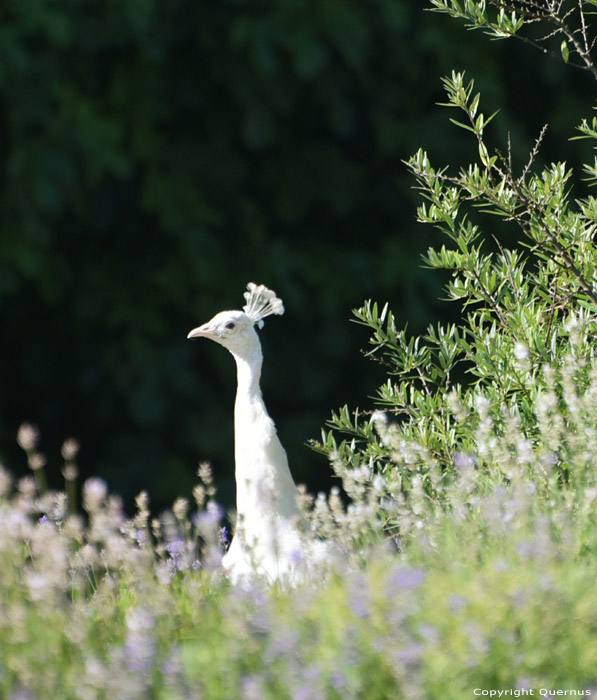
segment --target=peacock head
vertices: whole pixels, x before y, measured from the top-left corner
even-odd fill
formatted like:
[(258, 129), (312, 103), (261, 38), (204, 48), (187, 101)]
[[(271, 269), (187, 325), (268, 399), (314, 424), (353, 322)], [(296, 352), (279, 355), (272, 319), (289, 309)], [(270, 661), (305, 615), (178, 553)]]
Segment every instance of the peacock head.
[(240, 354), (259, 343), (255, 327), (261, 328), (263, 324), (263, 319), (272, 314), (284, 314), (283, 302), (272, 291), (262, 285), (256, 285), (250, 282), (247, 287), (248, 291), (244, 295), (247, 303), (242, 310), (224, 311), (217, 314), (208, 322), (190, 331), (187, 338), (197, 338), (204, 337), (212, 340), (222, 345), (234, 354)]

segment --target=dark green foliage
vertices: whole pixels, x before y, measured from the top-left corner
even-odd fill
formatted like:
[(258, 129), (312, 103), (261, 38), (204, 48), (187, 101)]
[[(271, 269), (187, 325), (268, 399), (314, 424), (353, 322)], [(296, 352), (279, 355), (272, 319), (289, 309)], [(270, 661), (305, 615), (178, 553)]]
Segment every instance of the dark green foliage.
[[(244, 2), (48, 0), (6, 0), (0, 10), (0, 311), (2, 319), (2, 361), (0, 365), (0, 455), (15, 469), (14, 435), (21, 420), (38, 422), (46, 441), (51, 479), (59, 486), (58, 445), (71, 433), (82, 441), (81, 465), (85, 473), (102, 473), (116, 490), (128, 496), (146, 487), (159, 506), (189, 488), (197, 459), (213, 459), (220, 485), (231, 478), (233, 366), (217, 349), (185, 342), (186, 331), (221, 309), (238, 307), (246, 281), (270, 284), (286, 302), (287, 316), (268, 323), (263, 337), (266, 351), (265, 392), (298, 478), (319, 489), (327, 465), (301, 445), (319, 429), (332, 405), (363, 400), (372, 381), (355, 351), (364, 342), (347, 323), (349, 310), (368, 296), (391, 299), (393, 308), (418, 330), (436, 315), (437, 280), (423, 277), (417, 264), (429, 236), (416, 226), (409, 178), (401, 162), (422, 141), (441, 157), (456, 145), (445, 143), (431, 111), (440, 94), (438, 76), (456, 64), (472, 64), (489, 100), (523, 90), (530, 100), (557, 93), (558, 101), (541, 120), (565, 121), (574, 103), (574, 85), (560, 76), (558, 64), (531, 70), (523, 87), (516, 53), (488, 53), (482, 38), (464, 43), (461, 27), (424, 12), (419, 0)], [(537, 127), (533, 110), (527, 123), (508, 121), (523, 149), (531, 143)], [(223, 500), (231, 502), (231, 487), (221, 489)]]

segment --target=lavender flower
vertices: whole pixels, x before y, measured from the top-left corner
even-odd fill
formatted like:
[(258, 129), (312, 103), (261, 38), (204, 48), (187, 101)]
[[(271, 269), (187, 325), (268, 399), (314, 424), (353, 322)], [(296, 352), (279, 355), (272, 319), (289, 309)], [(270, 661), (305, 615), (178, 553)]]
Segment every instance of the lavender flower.
[(350, 609), (355, 616), (362, 619), (367, 619), (370, 614), (371, 597), (367, 578), (360, 572), (349, 578), (347, 587), (348, 595), (348, 604)]
[(222, 551), (226, 552), (230, 545), (230, 541), (229, 534), (228, 530), (226, 526), (221, 526), (218, 531), (219, 541)]
[(83, 486), (83, 506), (89, 514), (97, 512), (104, 502), (107, 496), (108, 491), (106, 482), (96, 477), (92, 477), (85, 482)]
[(152, 613), (145, 608), (132, 608), (126, 620), (127, 633), (125, 641), (125, 652), (127, 665), (132, 671), (144, 673), (148, 673), (154, 663), (157, 646), (154, 633), (155, 621)]
[(426, 573), (423, 569), (416, 567), (411, 567), (400, 565), (392, 569), (388, 578), (390, 585), (401, 588), (417, 588), (422, 584), (426, 577)]
[(39, 431), (37, 427), (31, 424), (24, 423), (18, 428), (17, 441), (19, 445), (24, 451), (28, 453), (34, 450), (39, 440)]

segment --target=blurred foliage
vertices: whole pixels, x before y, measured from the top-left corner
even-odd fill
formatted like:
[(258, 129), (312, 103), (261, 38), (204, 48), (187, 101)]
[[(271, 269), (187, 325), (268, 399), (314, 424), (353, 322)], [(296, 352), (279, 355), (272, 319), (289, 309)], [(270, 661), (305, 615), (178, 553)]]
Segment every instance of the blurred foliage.
[[(239, 307), (247, 281), (266, 282), (286, 301), (286, 316), (268, 323), (263, 334), (266, 358), (263, 387), (297, 478), (315, 489), (325, 485), (326, 461), (304, 447), (336, 404), (361, 402), (378, 378), (356, 352), (365, 339), (348, 323), (349, 311), (366, 297), (389, 298), (396, 313), (418, 331), (441, 313), (434, 303), (442, 281), (419, 270), (419, 259), (432, 235), (416, 226), (412, 181), (402, 163), (421, 142), (439, 159), (468, 148), (457, 132), (449, 144), (437, 124), (434, 104), (441, 96), (440, 74), (471, 66), (488, 103), (505, 107), (495, 122), (510, 129), (515, 152), (526, 152), (546, 120), (554, 127), (544, 141), (547, 160), (578, 123), (586, 78), (567, 74), (558, 61), (536, 63), (525, 47), (487, 43), (446, 18), (426, 13), (420, 0), (333, 0), (221, 1), (217, 3), (141, 0), (5, 0), (0, 9), (0, 306), (3, 342), (0, 369), (0, 457), (17, 469), (16, 429), (23, 419), (39, 423), (50, 455), (69, 434), (80, 438), (83, 473), (100, 473), (127, 498), (146, 487), (159, 507), (189, 488), (198, 459), (213, 460), (223, 501), (232, 502), (232, 437), (233, 364), (219, 349), (185, 341), (186, 332), (221, 309)], [(50, 478), (60, 483), (59, 463), (49, 465)]]

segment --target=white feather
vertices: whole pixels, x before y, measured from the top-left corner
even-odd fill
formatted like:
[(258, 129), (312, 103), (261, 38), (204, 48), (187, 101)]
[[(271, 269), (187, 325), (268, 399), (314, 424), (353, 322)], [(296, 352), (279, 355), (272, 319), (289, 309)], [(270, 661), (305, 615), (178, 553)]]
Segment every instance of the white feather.
[(236, 530), (229, 549), (223, 559), (223, 565), (234, 582), (257, 573), (271, 580), (285, 579), (292, 583), (303, 578), (306, 566), (312, 559), (319, 543), (307, 543), (300, 530), (301, 513), (298, 504), (298, 490), (291, 476), (286, 453), (279, 440), (275, 426), (266, 409), (260, 387), (262, 351), (255, 324), (263, 324), (262, 319), (271, 314), (283, 314), (283, 304), (270, 289), (250, 283), (245, 297), (247, 304), (242, 311), (225, 311), (218, 314), (209, 322), (191, 331), (187, 337), (206, 337), (226, 347), (235, 358), (237, 369), (237, 390), (234, 415), (235, 437), (235, 462), (237, 517)]

